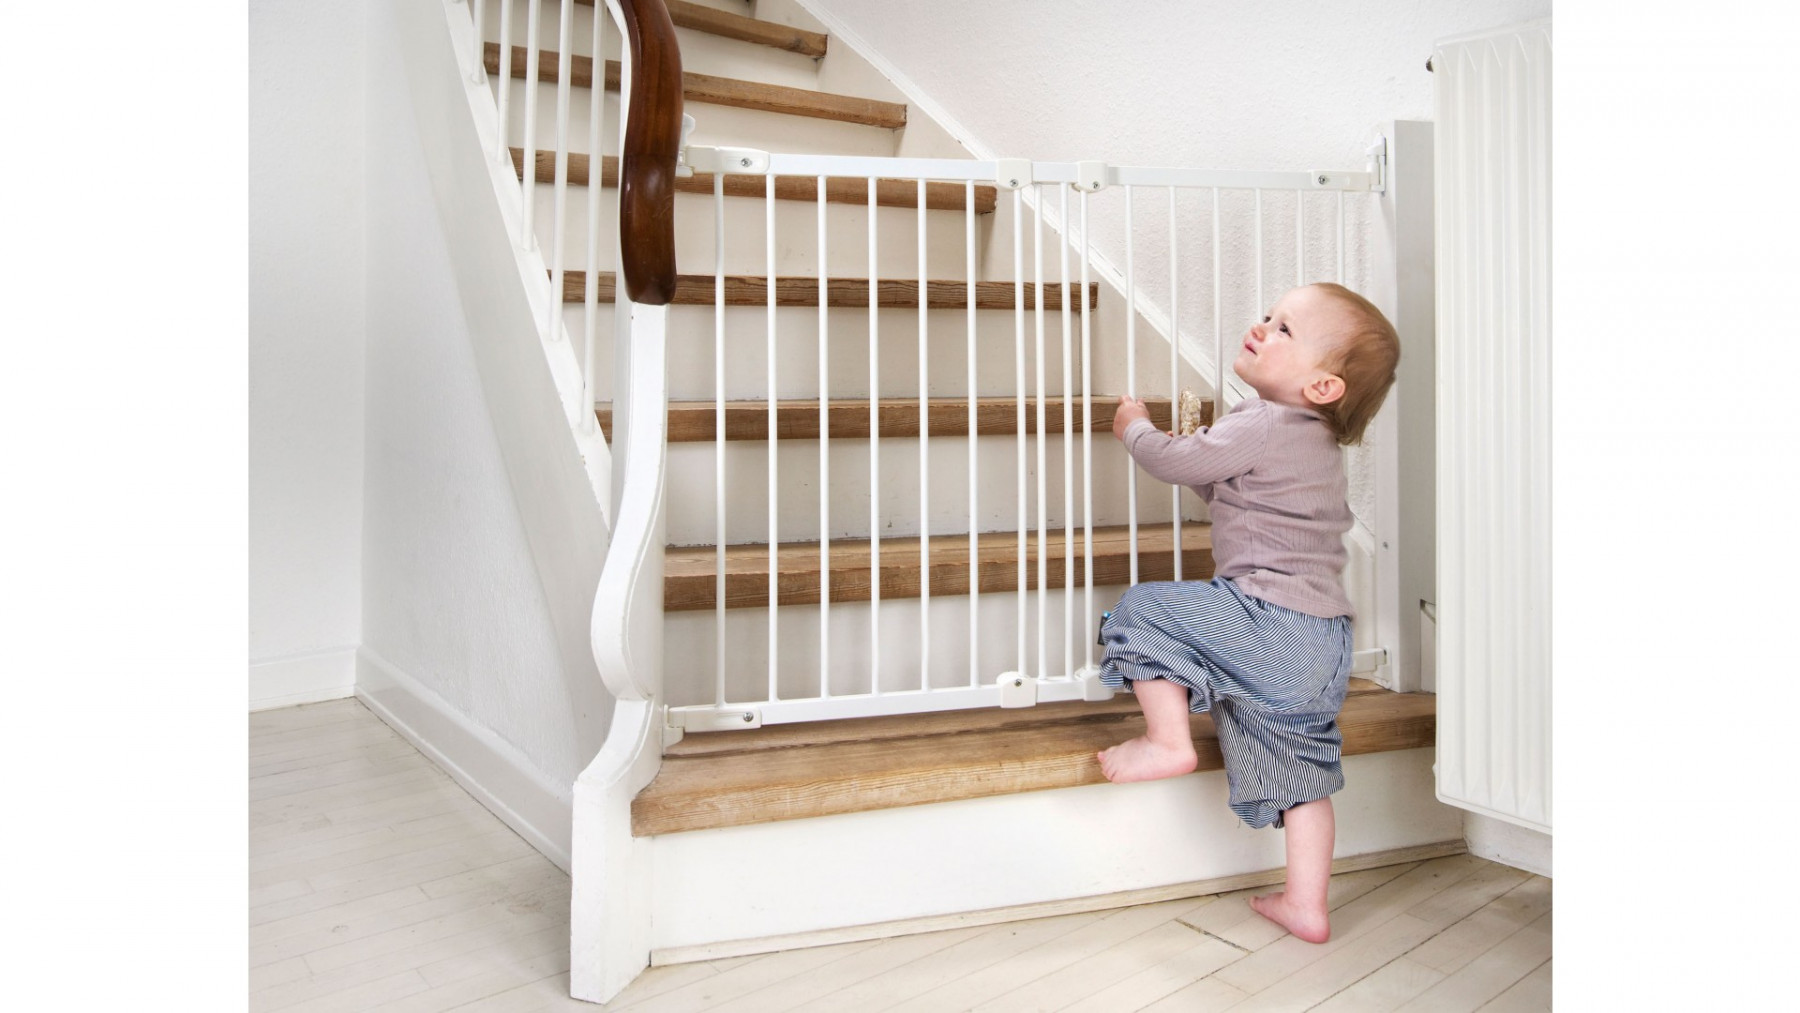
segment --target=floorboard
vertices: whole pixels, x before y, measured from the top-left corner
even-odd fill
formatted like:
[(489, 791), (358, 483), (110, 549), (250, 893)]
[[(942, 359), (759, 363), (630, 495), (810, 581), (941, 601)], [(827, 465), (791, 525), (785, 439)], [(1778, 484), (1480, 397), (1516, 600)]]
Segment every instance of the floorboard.
[[(1551, 880), (1465, 855), (1339, 874), (1331, 882), (1334, 939), (1323, 945), (1304, 944), (1254, 914), (1244, 901), (1254, 890), (1123, 908), (649, 969), (605, 1008), (636, 1013), (885, 1010), (931, 1013), (943, 1010), (1199, 1013), (1206, 1010), (1455, 1011), (1514, 1013), (1551, 1008)], [(568, 997), (569, 879), (413, 749), (393, 748), (393, 734), (353, 698), (251, 715), (251, 872), (249, 1008), (254, 1011), (478, 1011), (484, 1013), (602, 1010)]]

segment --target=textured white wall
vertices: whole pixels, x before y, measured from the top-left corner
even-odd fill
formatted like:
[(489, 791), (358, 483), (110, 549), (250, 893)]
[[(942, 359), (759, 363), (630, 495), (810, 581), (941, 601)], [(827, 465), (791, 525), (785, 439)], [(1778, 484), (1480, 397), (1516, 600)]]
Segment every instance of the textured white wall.
[(256, 672), (292, 667), (300, 655), (327, 662), (328, 672), (312, 666), (308, 678), (338, 679), (347, 692), (352, 650), (360, 638), (360, 578), (364, 314), (364, 162), (363, 5), (353, 0), (304, 3), (251, 0), (249, 30), (249, 635), (253, 701), (301, 688), (292, 685), (260, 686)]

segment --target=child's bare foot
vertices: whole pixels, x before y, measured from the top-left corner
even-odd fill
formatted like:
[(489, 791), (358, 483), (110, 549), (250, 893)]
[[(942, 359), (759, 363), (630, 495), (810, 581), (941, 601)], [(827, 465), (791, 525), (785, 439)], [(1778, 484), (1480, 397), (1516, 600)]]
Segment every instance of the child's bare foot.
[(1317, 910), (1304, 910), (1299, 906), (1291, 903), (1285, 893), (1279, 892), (1250, 898), (1248, 903), (1258, 913), (1282, 926), (1295, 936), (1307, 942), (1318, 943), (1326, 942), (1330, 936), (1328, 913), (1323, 907)]
[(1140, 736), (1103, 751), (1097, 753), (1103, 772), (1110, 781), (1120, 783), (1150, 780), (1176, 776), (1192, 772), (1197, 768), (1197, 754), (1190, 741), (1166, 744), (1151, 740), (1148, 736)]

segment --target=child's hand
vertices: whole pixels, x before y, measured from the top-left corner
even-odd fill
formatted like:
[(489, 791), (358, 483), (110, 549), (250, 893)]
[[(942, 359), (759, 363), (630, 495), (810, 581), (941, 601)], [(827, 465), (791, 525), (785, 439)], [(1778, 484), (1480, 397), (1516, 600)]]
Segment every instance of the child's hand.
[(1123, 440), (1127, 429), (1136, 419), (1149, 419), (1148, 410), (1141, 400), (1122, 395), (1115, 413), (1112, 430), (1116, 438)]

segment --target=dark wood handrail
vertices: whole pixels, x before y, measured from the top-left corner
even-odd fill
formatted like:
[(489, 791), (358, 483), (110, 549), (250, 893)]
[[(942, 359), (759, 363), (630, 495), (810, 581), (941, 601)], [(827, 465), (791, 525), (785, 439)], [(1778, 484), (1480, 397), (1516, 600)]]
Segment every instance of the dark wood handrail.
[(625, 20), (625, 41), (631, 56), (630, 96), (620, 167), (620, 249), (627, 294), (634, 303), (665, 306), (673, 299), (676, 282), (673, 198), (683, 114), (682, 73), (680, 54), (671, 18), (662, 0), (618, 0)]

